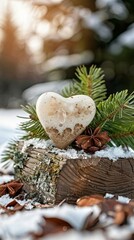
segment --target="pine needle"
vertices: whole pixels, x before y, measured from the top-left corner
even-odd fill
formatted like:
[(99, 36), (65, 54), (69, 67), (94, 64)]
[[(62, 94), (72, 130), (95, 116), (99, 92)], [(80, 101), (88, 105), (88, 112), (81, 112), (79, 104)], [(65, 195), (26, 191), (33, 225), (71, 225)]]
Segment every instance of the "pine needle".
[[(106, 99), (106, 88), (103, 71), (95, 66), (91, 66), (88, 73), (86, 68), (83, 66), (76, 69), (76, 75), (78, 79), (73, 82), (70, 86), (63, 89), (62, 94), (64, 97), (68, 97), (76, 95), (81, 94), (87, 95), (93, 98), (96, 104), (96, 114), (94, 118), (89, 127), (93, 129), (100, 127), (103, 131), (107, 131), (109, 136), (112, 141), (108, 143), (111, 147), (112, 145), (121, 146), (119, 145), (130, 147), (134, 150), (134, 91), (129, 95), (127, 90), (126, 90), (112, 94)], [(27, 106), (22, 106), (23, 110), (29, 115), (25, 117), (26, 121), (22, 122), (20, 125), (21, 130), (26, 131), (22, 139), (30, 139), (32, 138), (47, 139), (49, 138), (41, 124), (39, 120), (37, 115), (35, 106), (29, 105), (25, 105)], [(14, 151), (17, 143), (12, 143), (5, 154), (5, 160), (14, 158)]]
[(94, 127), (98, 126), (102, 128), (105, 131), (107, 131), (113, 143), (117, 145), (128, 146), (134, 149), (134, 97), (134, 92), (129, 95), (127, 90), (125, 90), (118, 93), (110, 95), (108, 99), (99, 103), (97, 107), (97, 110), (96, 115), (91, 125)]
[(25, 105), (27, 106), (22, 106), (23, 110), (27, 113), (28, 113), (28, 117), (25, 119), (28, 119), (24, 122), (21, 122), (20, 127), (20, 129), (26, 132), (26, 134), (21, 138), (24, 139), (29, 139), (33, 138), (48, 139), (48, 135), (46, 133), (39, 120), (37, 115), (35, 106), (29, 105)]
[(2, 162), (4, 162), (9, 160), (13, 160), (14, 156), (15, 153), (18, 145), (18, 141), (12, 140), (13, 141), (9, 142), (6, 148), (2, 154)]
[(102, 100), (106, 99), (106, 87), (104, 79), (104, 74), (101, 68), (97, 68), (96, 66), (91, 66), (91, 67), (88, 74), (87, 70), (85, 66), (81, 66), (83, 67), (78, 67), (76, 70), (76, 75), (78, 79), (79, 80), (76, 80), (67, 87), (65, 87), (62, 91), (62, 95), (65, 97), (69, 97), (80, 94), (81, 96), (81, 94), (90, 96), (95, 101), (96, 105), (101, 101), (104, 101)]

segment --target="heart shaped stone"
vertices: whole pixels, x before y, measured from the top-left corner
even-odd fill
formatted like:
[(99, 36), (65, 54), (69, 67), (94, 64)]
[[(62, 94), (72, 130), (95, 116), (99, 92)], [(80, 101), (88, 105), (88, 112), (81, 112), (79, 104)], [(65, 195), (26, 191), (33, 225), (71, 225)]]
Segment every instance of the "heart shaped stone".
[(95, 103), (94, 102), (89, 96), (83, 95), (78, 95), (67, 98), (65, 98), (58, 94), (53, 92), (49, 92), (42, 94), (38, 99), (36, 105), (36, 111), (40, 122), (48, 135), (55, 145), (56, 147), (61, 148), (65, 148), (71, 143), (75, 140), (75, 138), (81, 134), (93, 119), (96, 111)]

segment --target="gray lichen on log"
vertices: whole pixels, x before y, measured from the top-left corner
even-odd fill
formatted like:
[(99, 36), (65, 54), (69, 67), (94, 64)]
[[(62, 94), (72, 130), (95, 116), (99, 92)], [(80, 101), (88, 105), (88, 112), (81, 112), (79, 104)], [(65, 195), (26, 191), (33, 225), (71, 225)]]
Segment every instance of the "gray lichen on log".
[(15, 165), (15, 174), (16, 178), (19, 178), (24, 184), (24, 189), (29, 193), (29, 197), (33, 197), (35, 196), (37, 200), (39, 200), (45, 203), (50, 203), (50, 204), (54, 203), (55, 199), (56, 186), (56, 182), (59, 175), (59, 173), (62, 167), (65, 163), (67, 159), (60, 157), (53, 153), (48, 149), (45, 152), (44, 149), (37, 148), (39, 149), (37, 149), (32, 146), (27, 147), (24, 153), (21, 152), (21, 149), (23, 146), (21, 141), (18, 146), (18, 149), (20, 149), (20, 153), (28, 156), (27, 157), (26, 161), (24, 161), (23, 168), (20, 168), (19, 165)]

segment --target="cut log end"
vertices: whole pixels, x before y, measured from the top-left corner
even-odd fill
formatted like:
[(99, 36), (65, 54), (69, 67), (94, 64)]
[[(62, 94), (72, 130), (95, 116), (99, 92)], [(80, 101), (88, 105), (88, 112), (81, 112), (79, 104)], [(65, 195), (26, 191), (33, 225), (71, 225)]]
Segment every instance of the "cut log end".
[[(108, 158), (101, 158), (97, 157), (85, 158), (69, 159), (60, 156), (49, 149), (34, 148), (33, 146), (30, 146), (25, 149), (25, 160), (23, 164), (23, 168), (16, 167), (15, 176), (23, 181), (26, 191), (32, 196), (34, 195), (37, 199), (42, 201), (44, 203), (54, 203), (58, 204), (64, 200), (69, 203), (75, 204), (78, 198), (86, 195), (99, 194), (105, 195), (107, 193), (124, 196), (130, 198), (134, 198), (134, 159), (130, 158), (124, 159), (120, 158), (116, 161), (109, 160)], [(19, 145), (19, 150), (21, 153), (22, 146)]]

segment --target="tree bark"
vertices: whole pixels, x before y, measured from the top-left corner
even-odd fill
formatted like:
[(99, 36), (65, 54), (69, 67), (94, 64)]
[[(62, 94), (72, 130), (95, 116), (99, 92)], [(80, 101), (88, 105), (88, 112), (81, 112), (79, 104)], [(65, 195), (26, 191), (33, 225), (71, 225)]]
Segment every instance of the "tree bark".
[(69, 203), (74, 204), (78, 198), (87, 195), (96, 194), (100, 194), (104, 195), (107, 193), (124, 196), (130, 198), (134, 198), (134, 159), (130, 158), (126, 159), (119, 158), (118, 160), (114, 161), (107, 158), (100, 158), (98, 157), (70, 159), (65, 158), (58, 155), (49, 149), (36, 148), (32, 146), (27, 147), (22, 153), (23, 143), (20, 141), (18, 150), (23, 156), (23, 168), (16, 165), (15, 170), (15, 175), (17, 179), (19, 178), (24, 184), (24, 188), (27, 193), (31, 196), (35, 196), (37, 200), (44, 202), (42, 203), (58, 204), (64, 200)]

